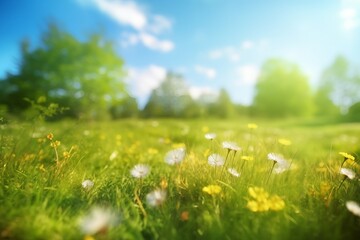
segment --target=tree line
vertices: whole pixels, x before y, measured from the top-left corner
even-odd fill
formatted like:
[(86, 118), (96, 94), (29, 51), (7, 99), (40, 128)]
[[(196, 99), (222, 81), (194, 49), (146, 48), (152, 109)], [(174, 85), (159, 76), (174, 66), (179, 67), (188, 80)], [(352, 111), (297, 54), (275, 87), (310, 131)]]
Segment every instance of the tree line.
[(346, 58), (339, 56), (324, 71), (316, 89), (311, 88), (307, 77), (296, 64), (280, 59), (269, 59), (263, 65), (255, 89), (255, 94), (252, 106), (244, 106), (233, 103), (229, 95), (225, 89), (221, 89), (217, 95), (209, 94), (203, 94), (197, 99), (193, 99), (189, 92), (189, 88), (183, 76), (177, 73), (169, 72), (158, 88), (153, 90), (144, 108), (139, 109), (136, 99), (129, 94), (124, 80), (126, 76), (124, 61), (116, 52), (113, 43), (104, 39), (101, 35), (97, 34), (90, 35), (86, 40), (81, 41), (54, 24), (50, 24), (47, 30), (42, 34), (39, 46), (33, 47), (27, 40), (23, 40), (20, 46), (20, 58), (18, 62), (18, 71), (14, 73), (8, 73), (6, 77), (0, 81), (0, 114), (4, 115), (25, 116), (33, 111), (35, 106), (39, 109), (55, 112), (55, 105), (67, 107), (62, 114), (54, 117), (49, 114), (48, 119), (71, 118), (100, 119), (111, 118), (115, 119), (133, 117), (141, 117), (145, 118), (158, 117), (192, 118), (207, 117), (227, 118), (243, 115), (273, 118), (318, 116), (327, 117), (346, 116), (351, 119), (360, 120), (360, 71), (349, 63)]

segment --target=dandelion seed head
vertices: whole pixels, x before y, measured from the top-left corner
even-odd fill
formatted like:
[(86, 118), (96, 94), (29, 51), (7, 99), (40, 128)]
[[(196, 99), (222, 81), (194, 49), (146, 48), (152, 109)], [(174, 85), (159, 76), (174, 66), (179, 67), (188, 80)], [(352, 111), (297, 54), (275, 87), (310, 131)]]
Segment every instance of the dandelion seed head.
[(205, 136), (206, 139), (211, 140), (215, 139), (217, 135), (214, 133), (206, 133)]
[(174, 165), (182, 162), (185, 157), (186, 151), (187, 150), (183, 147), (169, 151), (165, 156), (165, 162), (170, 165)]
[(223, 157), (221, 155), (217, 154), (212, 154), (208, 157), (208, 161), (209, 165), (213, 166), (217, 167), (215, 166), (220, 166), (224, 165), (225, 161)]
[(341, 174), (345, 176), (351, 180), (355, 178), (356, 175), (354, 171), (348, 168), (341, 168), (340, 171)]
[(90, 190), (94, 185), (94, 182), (88, 179), (86, 181), (85, 179), (82, 183), (82, 187), (86, 190)]
[(131, 171), (131, 175), (136, 178), (143, 178), (147, 176), (150, 172), (150, 167), (148, 165), (142, 164), (138, 164), (136, 165), (135, 165)]
[(241, 149), (235, 142), (225, 141), (223, 142), (222, 143), (222, 147), (225, 149), (231, 150), (237, 152), (235, 151), (240, 151)]
[(346, 208), (353, 214), (359, 217), (360, 217), (360, 206), (357, 202), (353, 201), (347, 201), (346, 204)]
[(235, 169), (233, 168), (228, 168), (228, 172), (235, 177), (240, 177), (240, 173)]
[(146, 197), (147, 204), (153, 207), (157, 207), (163, 204), (163, 203), (166, 199), (166, 192), (165, 190), (157, 189), (147, 194)]
[(85, 234), (87, 234), (92, 235), (100, 232), (105, 231), (110, 227), (114, 225), (117, 221), (117, 216), (110, 209), (106, 209), (98, 207), (94, 207), (90, 212), (89, 214), (83, 217), (79, 220), (79, 224), (81, 231)]
[(284, 157), (282, 155), (274, 153), (269, 153), (267, 156), (269, 160), (279, 163), (285, 161)]

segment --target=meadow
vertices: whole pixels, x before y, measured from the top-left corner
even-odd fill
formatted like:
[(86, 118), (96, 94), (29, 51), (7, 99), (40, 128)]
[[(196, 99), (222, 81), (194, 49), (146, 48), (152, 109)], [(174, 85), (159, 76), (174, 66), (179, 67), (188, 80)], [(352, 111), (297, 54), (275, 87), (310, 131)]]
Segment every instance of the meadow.
[(360, 203), (360, 190), (358, 157), (360, 153), (360, 123), (324, 124), (308, 121), (279, 121), (225, 120), (138, 120), (131, 119), (111, 122), (87, 122), (65, 121), (52, 123), (38, 122), (33, 123), (3, 122), (0, 126), (0, 239), (229, 239), (360, 239), (360, 207), (355, 203)]

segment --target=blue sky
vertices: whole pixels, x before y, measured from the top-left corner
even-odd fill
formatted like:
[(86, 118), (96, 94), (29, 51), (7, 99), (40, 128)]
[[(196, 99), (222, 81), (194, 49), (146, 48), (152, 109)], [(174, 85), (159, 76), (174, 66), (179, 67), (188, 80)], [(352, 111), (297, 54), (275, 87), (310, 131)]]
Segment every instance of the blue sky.
[(306, 0), (298, 1), (276, 0), (170, 0), (64, 0), (60, 1), (44, 0), (20, 0), (14, 1), (0, 1), (0, 77), (4, 77), (7, 71), (16, 72), (16, 62), (19, 56), (19, 42), (26, 36), (35, 46), (39, 41), (40, 35), (45, 29), (49, 20), (54, 21), (78, 38), (85, 39), (90, 33), (101, 30), (106, 36), (114, 41), (117, 51), (125, 60), (128, 73), (127, 81), (132, 92), (143, 106), (150, 91), (159, 85), (169, 70), (182, 73), (187, 81), (192, 95), (196, 97), (203, 93), (216, 93), (220, 87), (224, 87), (231, 95), (233, 101), (244, 104), (251, 103), (258, 74), (264, 61), (269, 58), (278, 57), (297, 63), (308, 77), (313, 87), (317, 83), (323, 69), (332, 63), (335, 57), (342, 54), (354, 64), (360, 65), (360, 0)]

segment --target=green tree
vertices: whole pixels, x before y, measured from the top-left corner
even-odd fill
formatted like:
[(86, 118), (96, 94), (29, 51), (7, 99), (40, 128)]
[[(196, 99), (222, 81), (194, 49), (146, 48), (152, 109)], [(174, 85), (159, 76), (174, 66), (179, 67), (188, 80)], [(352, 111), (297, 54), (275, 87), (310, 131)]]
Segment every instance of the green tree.
[(173, 73), (168, 73), (164, 80), (159, 87), (153, 90), (150, 96), (148, 101), (143, 110), (143, 117), (191, 117), (197, 112), (191, 106), (194, 102), (189, 94), (188, 86), (187, 86), (185, 81), (181, 75)]
[(24, 101), (24, 98), (37, 99), (42, 96), (47, 97), (48, 101), (55, 102), (70, 109), (67, 113), (69, 116), (91, 118), (102, 118), (107, 115), (110, 107), (115, 103), (127, 96), (123, 82), (124, 72), (123, 68), (124, 62), (122, 58), (117, 55), (111, 42), (106, 41), (98, 34), (91, 35), (87, 41), (80, 41), (68, 33), (60, 29), (55, 24), (49, 24), (48, 29), (43, 33), (41, 44), (35, 48), (31, 48), (29, 42), (25, 40), (22, 42), (20, 59), (17, 74), (9, 74), (5, 80), (7, 82), (6, 99), (5, 103), (13, 111), (21, 111), (29, 107), (28, 103)]
[(334, 104), (338, 106), (343, 114), (347, 113), (349, 107), (355, 103), (360, 101), (360, 75), (359, 71), (350, 64), (346, 58), (342, 56), (338, 56), (330, 66), (324, 70), (320, 83), (319, 90), (324, 92), (324, 95), (326, 92), (326, 98), (330, 99)]
[(231, 99), (228, 93), (225, 89), (221, 89), (217, 98), (215, 102), (209, 105), (209, 115), (221, 118), (228, 118), (234, 116), (235, 111), (235, 107), (231, 100)]
[(262, 68), (256, 87), (256, 94), (254, 100), (253, 109), (256, 114), (268, 117), (287, 117), (292, 116), (297, 117), (310, 115), (312, 110), (312, 93), (306, 76), (302, 73), (297, 65), (278, 59), (272, 59), (265, 62)]
[(130, 96), (129, 96), (116, 103), (114, 103), (110, 108), (110, 112), (112, 119), (129, 118), (137, 117), (139, 112), (138, 105), (136, 99)]

